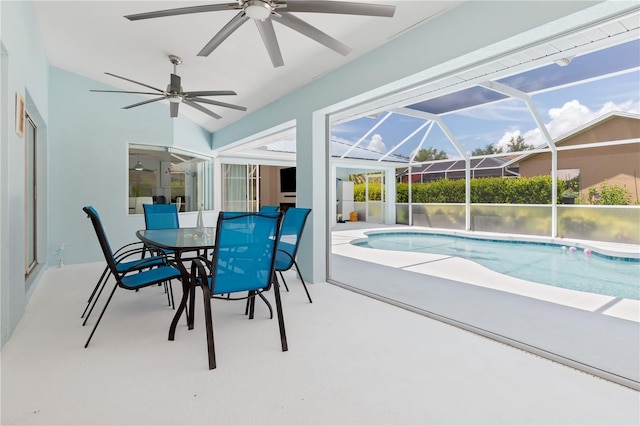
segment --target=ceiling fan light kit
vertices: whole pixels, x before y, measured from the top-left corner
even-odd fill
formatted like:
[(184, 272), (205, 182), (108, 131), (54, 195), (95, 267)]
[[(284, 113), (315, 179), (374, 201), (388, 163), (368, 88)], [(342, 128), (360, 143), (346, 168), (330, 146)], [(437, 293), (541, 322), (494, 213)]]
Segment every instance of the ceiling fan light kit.
[(272, 11), (272, 6), (268, 2), (259, 0), (249, 0), (244, 3), (244, 11), (247, 16), (255, 20), (260, 20), (262, 21), (266, 19), (271, 15)]

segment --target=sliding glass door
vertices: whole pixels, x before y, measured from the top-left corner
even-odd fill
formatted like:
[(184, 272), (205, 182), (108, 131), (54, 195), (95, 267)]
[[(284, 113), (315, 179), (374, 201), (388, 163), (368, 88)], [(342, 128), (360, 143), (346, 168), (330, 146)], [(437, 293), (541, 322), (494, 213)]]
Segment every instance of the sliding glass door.
[(246, 165), (240, 164), (223, 164), (223, 211), (257, 211), (259, 204), (259, 166), (250, 164)]

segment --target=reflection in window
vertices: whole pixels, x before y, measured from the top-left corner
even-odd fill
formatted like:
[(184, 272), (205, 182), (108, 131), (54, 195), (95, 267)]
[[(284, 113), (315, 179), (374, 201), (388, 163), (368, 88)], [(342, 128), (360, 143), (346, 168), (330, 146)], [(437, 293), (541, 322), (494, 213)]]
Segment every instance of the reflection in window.
[(175, 204), (180, 212), (196, 211), (201, 207), (205, 209), (212, 209), (212, 162), (211, 158), (173, 148), (145, 145), (129, 144), (129, 167), (128, 176), (129, 198), (129, 214), (143, 214), (143, 204)]

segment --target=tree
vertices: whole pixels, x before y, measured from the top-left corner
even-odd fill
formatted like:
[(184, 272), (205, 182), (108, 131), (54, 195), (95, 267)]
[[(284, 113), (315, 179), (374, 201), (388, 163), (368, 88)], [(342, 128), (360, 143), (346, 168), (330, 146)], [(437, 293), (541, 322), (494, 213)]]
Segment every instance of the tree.
[(516, 139), (513, 135), (508, 143), (507, 152), (516, 152), (529, 150), (534, 148), (534, 146), (526, 144), (524, 139), (522, 136), (518, 135)]
[(489, 143), (483, 148), (478, 148), (472, 151), (471, 154), (473, 156), (488, 155), (502, 153), (503, 149), (493, 145), (493, 144)]
[(414, 159), (414, 161), (419, 162), (439, 160), (449, 159), (447, 155), (444, 151), (438, 151), (435, 147), (431, 147), (426, 149), (420, 149)]
[(366, 181), (366, 174), (361, 173), (359, 174), (349, 174), (349, 181), (355, 182), (353, 183), (355, 184), (364, 184)]
[(609, 184), (605, 181), (597, 189), (593, 187), (589, 188), (588, 197), (590, 204), (601, 205), (627, 205), (631, 204), (632, 195), (626, 188), (616, 184)]

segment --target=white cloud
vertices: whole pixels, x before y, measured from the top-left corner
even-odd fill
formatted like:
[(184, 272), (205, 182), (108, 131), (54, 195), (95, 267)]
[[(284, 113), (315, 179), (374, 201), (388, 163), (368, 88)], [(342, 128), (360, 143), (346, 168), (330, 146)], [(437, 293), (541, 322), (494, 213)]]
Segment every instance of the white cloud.
[(373, 150), (378, 152), (385, 153), (387, 152), (387, 149), (382, 139), (382, 136), (378, 134), (374, 134), (369, 142), (367, 146), (367, 149)]
[[(637, 102), (628, 101), (621, 104), (616, 104), (613, 102), (607, 102), (597, 111), (591, 111), (588, 107), (583, 105), (577, 100), (573, 100), (565, 103), (561, 108), (552, 108), (547, 112), (551, 120), (545, 124), (550, 136), (554, 139), (567, 133), (572, 131), (582, 125), (604, 115), (609, 112), (614, 111), (640, 113), (640, 107)], [(522, 136), (527, 144), (535, 146), (544, 145), (546, 142), (541, 133), (540, 129), (536, 128), (524, 132)], [(514, 131), (506, 131), (498, 143), (498, 146), (505, 146), (511, 138), (520, 135), (520, 130)]]
[[(521, 134), (520, 135), (520, 130), (514, 130), (516, 131), (511, 131), (505, 132), (503, 136), (500, 139), (497, 144), (497, 148), (501, 148), (505, 152), (507, 151), (507, 147), (512, 138), (517, 139)], [(525, 143), (529, 140), (525, 139)]]

